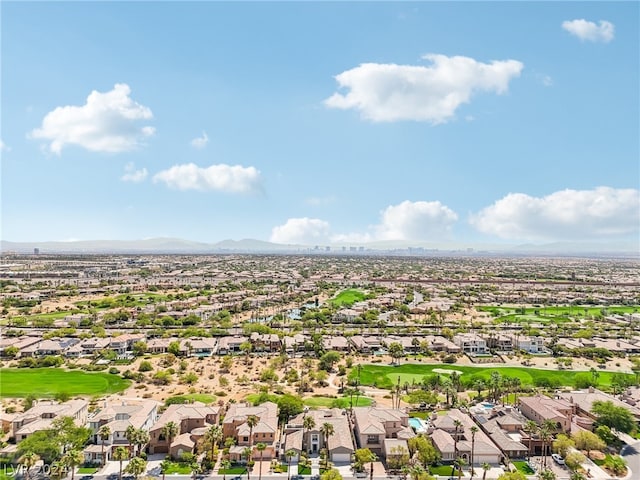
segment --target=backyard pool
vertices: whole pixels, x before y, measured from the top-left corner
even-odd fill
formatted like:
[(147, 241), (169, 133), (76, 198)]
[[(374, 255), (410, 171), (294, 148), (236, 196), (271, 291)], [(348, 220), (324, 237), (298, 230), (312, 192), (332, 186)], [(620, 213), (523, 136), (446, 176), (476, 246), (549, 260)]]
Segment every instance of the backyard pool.
[(422, 419), (414, 417), (410, 417), (409, 420), (409, 425), (414, 429), (416, 433), (423, 433), (427, 431), (427, 427), (425, 423)]

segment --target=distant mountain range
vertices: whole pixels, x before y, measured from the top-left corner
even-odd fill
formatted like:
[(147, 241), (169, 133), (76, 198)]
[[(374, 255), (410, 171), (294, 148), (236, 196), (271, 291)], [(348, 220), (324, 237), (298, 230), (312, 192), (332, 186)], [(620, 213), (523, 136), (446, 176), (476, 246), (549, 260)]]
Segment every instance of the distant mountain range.
[(387, 253), (421, 255), (448, 254), (485, 255), (540, 255), (625, 256), (640, 257), (640, 244), (631, 242), (597, 243), (561, 242), (537, 245), (471, 244), (452, 243), (448, 244), (434, 244), (423, 242), (375, 242), (357, 245), (331, 245), (329, 249), (324, 245), (313, 246), (305, 245), (287, 245), (252, 239), (234, 240), (229, 239), (214, 243), (204, 243), (175, 238), (151, 238), (140, 240), (101, 240), (79, 241), (22, 242), (0, 241), (0, 252), (5, 253), (14, 252), (19, 254), (34, 253), (34, 249), (38, 249), (40, 254), (60, 253), (91, 254), (163, 254), (266, 253), (305, 253), (328, 254), (340, 253), (357, 254), (383, 254)]

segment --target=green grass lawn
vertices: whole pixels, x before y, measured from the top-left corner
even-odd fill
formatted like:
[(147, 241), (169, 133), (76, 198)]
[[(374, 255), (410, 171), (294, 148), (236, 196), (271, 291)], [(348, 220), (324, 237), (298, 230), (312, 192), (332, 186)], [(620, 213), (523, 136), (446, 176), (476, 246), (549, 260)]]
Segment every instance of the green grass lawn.
[(169, 462), (167, 469), (163, 472), (166, 474), (191, 474), (191, 467), (187, 464), (175, 462)]
[[(496, 371), (503, 377), (516, 377), (520, 379), (523, 386), (535, 386), (537, 381), (552, 380), (563, 386), (573, 386), (576, 374), (585, 373), (580, 371), (538, 369), (526, 367), (492, 367), (433, 364), (414, 364), (407, 363), (397, 366), (367, 364), (361, 365), (360, 380), (361, 385), (369, 385), (389, 389), (396, 385), (399, 377), (401, 383), (420, 383), (425, 375), (434, 375), (433, 369), (445, 370), (452, 370), (461, 372), (463, 382), (471, 376), (485, 380), (489, 380), (492, 372)], [(606, 387), (610, 385), (612, 375), (618, 373), (599, 370), (598, 387)], [(357, 369), (353, 367), (349, 373), (349, 380), (357, 379)], [(633, 374), (627, 374), (630, 380), (634, 380)]]
[[(342, 397), (338, 398), (326, 397), (311, 397), (303, 399), (303, 403), (308, 406), (314, 408), (322, 408), (324, 407), (329, 408), (333, 407), (340, 408), (348, 408), (351, 403), (350, 397)], [(353, 400), (353, 405), (356, 406), (356, 400), (357, 402), (357, 406), (370, 406), (374, 400), (370, 398), (361, 396), (357, 398), (354, 395)]]
[(311, 467), (301, 467), (299, 464), (298, 469), (298, 474), (301, 475), (311, 475)]
[[(430, 466), (429, 469), (430, 473), (434, 475), (443, 476), (447, 476), (451, 475), (452, 470), (452, 466), (450, 465), (441, 465), (439, 466)], [(457, 475), (457, 470), (456, 468), (454, 475), (454, 476)]]
[(78, 468), (76, 473), (81, 474), (95, 474), (98, 470), (98, 468), (90, 467), (82, 467)]
[(345, 306), (350, 306), (357, 302), (365, 299), (365, 293), (359, 290), (355, 289), (348, 289), (341, 292), (334, 298), (328, 301), (333, 305), (338, 307)]
[[(333, 407), (338, 408), (346, 408), (350, 406), (350, 397), (346, 396), (337, 398), (321, 396), (312, 396), (314, 397), (303, 398), (304, 405), (314, 408), (329, 408)], [(370, 406), (374, 400), (368, 397), (360, 396), (357, 400), (357, 406)], [(252, 404), (253, 404), (260, 398), (260, 394), (255, 393), (247, 395), (244, 400)], [(273, 402), (280, 396), (276, 394), (269, 395), (274, 398)], [(356, 407), (356, 396), (353, 396), (353, 403)]]
[(242, 466), (236, 466), (226, 469), (219, 469), (218, 473), (221, 475), (225, 474), (228, 475), (241, 475), (245, 473), (246, 473), (246, 467)]
[(514, 461), (512, 462), (516, 469), (526, 475), (531, 475), (535, 474), (535, 471), (529, 466), (528, 462), (524, 461)]
[(51, 397), (58, 393), (65, 393), (71, 395), (92, 395), (116, 393), (124, 390), (130, 385), (130, 381), (119, 376), (106, 373), (89, 373), (76, 370), (65, 370), (58, 368), (36, 368), (34, 369), (0, 369), (0, 397), (25, 397), (30, 394), (40, 397)]
[(217, 397), (213, 395), (207, 394), (201, 394), (195, 393), (193, 394), (186, 394), (170, 397), (164, 402), (167, 404), (171, 404), (170, 400), (175, 398), (184, 399), (185, 403), (196, 402), (194, 401), (201, 402), (207, 404), (213, 403), (213, 402), (217, 401)]

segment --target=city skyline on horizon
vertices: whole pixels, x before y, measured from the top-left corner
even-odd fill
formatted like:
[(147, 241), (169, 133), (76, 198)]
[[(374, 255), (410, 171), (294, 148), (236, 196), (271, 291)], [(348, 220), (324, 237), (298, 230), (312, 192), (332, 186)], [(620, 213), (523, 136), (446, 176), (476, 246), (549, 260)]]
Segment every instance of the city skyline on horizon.
[(498, 2), (378, 2), (368, 3), (278, 2), (36, 3), (3, 2), (0, 10), (2, 29), (2, 241), (132, 240), (165, 237), (208, 243), (247, 238), (282, 244), (328, 245), (392, 243), (483, 244), (621, 243), (640, 246), (640, 197), (639, 4), (632, 2), (572, 2), (544, 3)]

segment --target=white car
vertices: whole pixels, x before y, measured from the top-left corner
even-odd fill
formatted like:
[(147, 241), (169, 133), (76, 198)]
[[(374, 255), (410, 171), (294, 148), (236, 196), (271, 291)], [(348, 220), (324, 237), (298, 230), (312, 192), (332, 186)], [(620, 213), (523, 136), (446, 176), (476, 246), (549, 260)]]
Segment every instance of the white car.
[(551, 456), (554, 461), (559, 465), (564, 465), (565, 463), (564, 459), (558, 454), (557, 453), (553, 453)]

